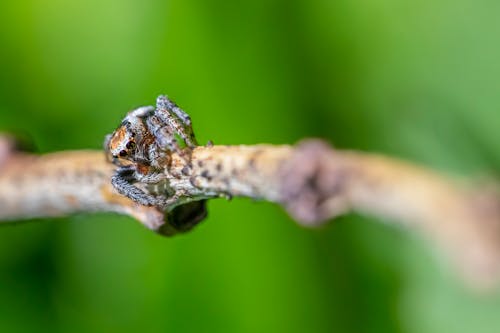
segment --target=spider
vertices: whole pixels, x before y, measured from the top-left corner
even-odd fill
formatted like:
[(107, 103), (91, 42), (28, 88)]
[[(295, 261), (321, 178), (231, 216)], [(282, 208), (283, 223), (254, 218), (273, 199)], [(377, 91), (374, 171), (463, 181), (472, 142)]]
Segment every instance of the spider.
[[(193, 131), (190, 117), (166, 96), (160, 95), (156, 101), (156, 107), (150, 106), (143, 106), (129, 112), (120, 125), (112, 134), (106, 136), (104, 147), (108, 158), (118, 167), (111, 180), (113, 186), (121, 194), (128, 197), (138, 203), (147, 206), (166, 206), (168, 198), (163, 195), (152, 195), (133, 184), (139, 182), (145, 184), (160, 184), (166, 177), (164, 171), (170, 160), (170, 155), (174, 152), (182, 156), (186, 156), (186, 152), (198, 146)], [(177, 136), (183, 140), (187, 149), (183, 149), (178, 141)], [(168, 184), (166, 184), (166, 192), (168, 192)]]

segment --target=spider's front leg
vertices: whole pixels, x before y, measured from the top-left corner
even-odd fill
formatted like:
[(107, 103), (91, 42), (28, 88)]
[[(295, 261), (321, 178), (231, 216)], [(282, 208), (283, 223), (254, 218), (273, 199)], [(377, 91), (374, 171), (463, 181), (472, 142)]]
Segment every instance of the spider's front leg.
[(118, 168), (115, 173), (111, 178), (111, 182), (114, 188), (121, 194), (131, 199), (139, 204), (147, 206), (157, 206), (159, 202), (158, 198), (153, 195), (147, 193), (142, 190), (134, 185), (137, 180), (135, 173), (135, 168), (130, 166)]
[(183, 140), (188, 148), (195, 148), (197, 144), (192, 127), (191, 119), (189, 115), (180, 108), (166, 96), (161, 95), (157, 98), (155, 115), (162, 120), (162, 121), (169, 129), (167, 132), (179, 135)]
[(176, 138), (172, 127), (165, 123), (157, 116), (153, 115), (146, 119), (146, 124), (150, 132), (153, 136), (155, 138), (156, 144), (151, 146), (153, 149), (148, 153), (152, 156), (150, 158), (153, 164), (157, 164), (156, 161), (162, 154), (155, 149), (159, 147), (161, 151), (174, 152), (182, 156), (182, 150)]

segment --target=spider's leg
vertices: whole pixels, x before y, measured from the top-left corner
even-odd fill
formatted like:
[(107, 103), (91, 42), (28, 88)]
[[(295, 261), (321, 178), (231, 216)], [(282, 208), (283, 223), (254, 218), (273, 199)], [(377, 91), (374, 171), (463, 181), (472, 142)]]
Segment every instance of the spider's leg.
[(107, 134), (105, 137), (103, 148), (105, 152), (106, 159), (108, 162), (112, 162), (112, 160), (109, 146), (112, 136), (112, 134)]
[(156, 108), (156, 115), (170, 127), (174, 129), (172, 130), (181, 137), (184, 141), (187, 147), (192, 148), (196, 147), (197, 144), (192, 127), (190, 116), (164, 95), (160, 95), (157, 99)]
[(146, 125), (155, 138), (157, 144), (163, 151), (167, 151), (176, 152), (177, 154), (181, 154), (181, 149), (176, 139), (174, 134), (173, 129), (168, 123), (164, 123), (158, 116), (152, 116), (146, 119)]
[(161, 95), (157, 97), (156, 105), (157, 109), (162, 109), (167, 110), (174, 113), (186, 126), (191, 126), (191, 119), (189, 115), (179, 107), (176, 104), (176, 103), (171, 100), (166, 96), (165, 95)]
[(136, 179), (134, 175), (135, 171), (133, 167), (121, 167), (116, 170), (115, 174), (111, 177), (111, 182), (115, 189), (121, 194), (142, 205), (149, 206), (157, 205), (158, 201), (155, 196), (146, 193), (137, 187), (132, 183), (136, 181)]

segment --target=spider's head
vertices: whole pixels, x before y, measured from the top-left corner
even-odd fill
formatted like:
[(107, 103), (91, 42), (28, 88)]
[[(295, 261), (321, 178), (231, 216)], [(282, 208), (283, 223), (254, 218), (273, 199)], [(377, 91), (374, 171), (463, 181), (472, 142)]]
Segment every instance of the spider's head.
[(129, 126), (122, 124), (118, 129), (113, 132), (113, 134), (107, 136), (105, 142), (105, 149), (108, 159), (116, 165), (121, 166), (126, 166), (132, 164), (134, 161), (134, 156), (137, 144), (136, 143), (136, 133), (130, 130)]

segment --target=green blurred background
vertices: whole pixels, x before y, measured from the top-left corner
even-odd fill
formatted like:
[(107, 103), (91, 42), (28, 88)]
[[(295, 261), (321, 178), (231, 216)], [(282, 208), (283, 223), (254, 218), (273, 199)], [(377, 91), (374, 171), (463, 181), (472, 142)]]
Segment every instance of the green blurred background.
[[(243, 1), (77, 0), (0, 1), (0, 130), (29, 134), (41, 152), (101, 147), (104, 135), (113, 130), (125, 112), (136, 106), (154, 103), (157, 94), (166, 93), (191, 114), (199, 141), (213, 140), (216, 144), (292, 143), (309, 136), (323, 137), (339, 147), (381, 152), (420, 163), (457, 175), (492, 175), (500, 171), (500, 19), (500, 2), (489, 0), (355, 0), (259, 0)], [(464, 288), (446, 261), (434, 248), (417, 236), (364, 217), (349, 215), (320, 230), (307, 230), (296, 225), (280, 208), (268, 203), (239, 199), (228, 202), (218, 199), (209, 203), (209, 218), (191, 233), (170, 239), (157, 236), (129, 218), (109, 214), (76, 216), (57, 220), (0, 227), (0, 332), (460, 332), (498, 332), (500, 328), (500, 295), (477, 296)]]

